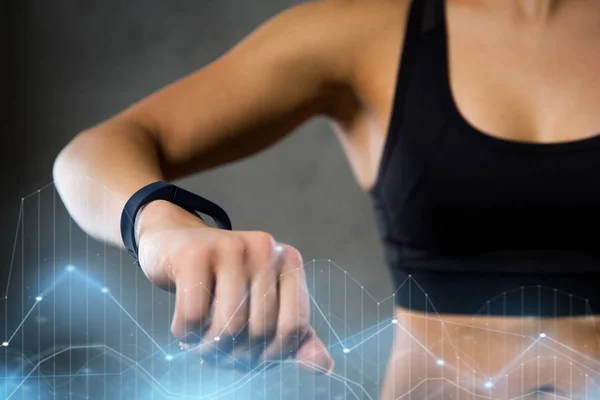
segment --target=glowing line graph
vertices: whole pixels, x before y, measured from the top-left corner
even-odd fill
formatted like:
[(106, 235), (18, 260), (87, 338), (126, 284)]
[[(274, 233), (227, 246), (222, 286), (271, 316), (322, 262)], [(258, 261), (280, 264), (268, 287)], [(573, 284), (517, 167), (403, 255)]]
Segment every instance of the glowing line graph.
[[(176, 341), (172, 341), (163, 347), (153, 336), (112, 293), (109, 288), (82, 272), (73, 265), (67, 265), (48, 287), (40, 291), (22, 319), (9, 336), (8, 328), (1, 348), (10, 348), (11, 342), (34, 312), (47, 297), (60, 291), (59, 287), (66, 282), (69, 276), (69, 284), (74, 277), (87, 286), (93, 287), (97, 293), (103, 293), (117, 308), (152, 344), (153, 350), (146, 357), (135, 359), (107, 344), (72, 345), (49, 349), (47, 354), (32, 362), (29, 372), (18, 377), (20, 381), (9, 394), (7, 400), (16, 395), (21, 387), (38, 371), (38, 379), (50, 379), (58, 375), (42, 374), (39, 367), (63, 354), (79, 350), (99, 350), (128, 366), (116, 373), (106, 371), (92, 375), (105, 376), (121, 376), (129, 371), (134, 371), (144, 378), (163, 394), (188, 399), (217, 399), (232, 393), (257, 378), (262, 373), (267, 371), (267, 365), (257, 366), (235, 380), (233, 384), (225, 385), (207, 395), (196, 396), (175, 391), (165, 385), (147, 368), (142, 365), (147, 361), (156, 358), (168, 361), (165, 365), (172, 371), (173, 362), (185, 358), (186, 352), (171, 354), (168, 350)], [(350, 326), (344, 318), (325, 312), (315, 297), (309, 292), (310, 301), (322, 321), (319, 325), (324, 327), (335, 339), (326, 346), (333, 355), (359, 353), (363, 346), (390, 329), (402, 331), (431, 358), (439, 360), (437, 365), (460, 375), (460, 370), (434, 352), (424, 343), (394, 318), (388, 318), (368, 328), (347, 336), (336, 329), (332, 320), (337, 319), (345, 325), (344, 331), (351, 331)], [(595, 390), (600, 388), (600, 383), (592, 381), (592, 378), (600, 376), (600, 361), (590, 360), (597, 368), (593, 368), (577, 360), (568, 353), (583, 357), (586, 355), (545, 334), (536, 337), (501, 331), (489, 328), (476, 327), (484, 331), (511, 336), (521, 336), (532, 341), (498, 373), (494, 376), (487, 376), (474, 360), (469, 363), (465, 362), (464, 371), (472, 371), (483, 385), (491, 390), (494, 382), (518, 371), (519, 367), (525, 365), (520, 360), (535, 348), (544, 347), (550, 349), (558, 356), (570, 362), (575, 371), (589, 377), (586, 381), (586, 392), (589, 381)], [(425, 297), (433, 310), (424, 317), (435, 321), (442, 321), (442, 340), (448, 340), (456, 356), (459, 352), (452, 340), (447, 325), (421, 286), (410, 276), (389, 296), (379, 301), (349, 273), (331, 260), (312, 260), (303, 267), (307, 270), (320, 262), (326, 262), (329, 268), (329, 274), (332, 270), (343, 274), (345, 286), (347, 279), (361, 289), (361, 295), (377, 306), (378, 317), (380, 305), (391, 300), (410, 280)], [(24, 200), (51, 186), (50, 184), (30, 195), (21, 199), (21, 203), (9, 269), (5, 295), (0, 300), (5, 302), (5, 311), (9, 308), (8, 297), (11, 286), (20, 226), (24, 223)], [(364, 398), (373, 399), (360, 381), (350, 379), (335, 372), (329, 375), (330, 380), (340, 382), (354, 398)], [(468, 388), (446, 378), (426, 378), (400, 397), (404, 397), (427, 382), (444, 381), (471, 394)], [(297, 365), (298, 361), (292, 360), (282, 360), (271, 363), (287, 368)], [(60, 377), (74, 378), (83, 376), (90, 377), (91, 373), (61, 374)], [(221, 353), (225, 357), (233, 357), (227, 353)], [(525, 363), (534, 363), (533, 359)]]
[[(23, 377), (21, 382), (9, 395), (7, 399), (12, 397), (25, 382), (42, 364), (63, 353), (79, 349), (103, 349), (130, 363), (129, 367), (118, 374), (121, 374), (132, 368), (137, 368), (149, 378), (153, 384), (165, 394), (185, 398), (216, 399), (247, 383), (252, 376), (258, 372), (264, 371), (266, 367), (257, 367), (249, 372), (244, 379), (239, 379), (234, 386), (223, 388), (217, 392), (207, 396), (196, 397), (172, 391), (163, 385), (146, 369), (141, 365), (144, 360), (136, 361), (115, 349), (105, 345), (80, 345), (78, 346), (70, 346), (57, 351), (39, 360), (33, 367), (28, 374)], [(57, 289), (58, 285), (65, 281), (65, 275), (71, 274), (87, 284), (91, 285), (101, 292), (105, 293), (123, 313), (127, 316), (154, 345), (158, 350), (146, 358), (159, 354), (165, 357), (171, 355), (163, 349), (141, 325), (122, 305), (110, 292), (103, 291), (104, 286), (96, 282), (90, 278), (79, 273), (78, 269), (69, 266), (57, 279), (53, 287), (44, 290), (43, 295), (47, 296)], [(345, 347), (344, 343), (352, 342), (364, 332), (359, 332), (342, 340), (339, 334), (335, 332), (335, 337), (341, 340), (328, 346), (328, 350), (338, 347), (349, 350), (347, 353), (359, 348), (365, 343), (391, 327), (395, 326), (403, 330), (414, 339), (416, 343), (432, 357), (437, 357), (429, 349), (394, 319), (384, 321), (373, 327), (375, 331), (349, 347)], [(577, 353), (574, 349), (545, 335), (542, 337), (530, 337), (533, 341), (528, 347), (523, 350), (519, 357), (511, 360), (503, 371), (495, 377), (484, 377), (483, 381), (495, 380), (516, 370), (520, 358), (540, 343), (541, 339), (545, 339), (569, 351)], [(39, 297), (30, 308), (25, 317), (13, 332), (4, 347), (8, 347), (12, 339), (35, 309), (44, 299)], [(599, 373), (572, 359), (578, 371), (590, 375)], [(356, 385), (360, 387), (360, 382), (345, 380), (340, 374), (333, 374), (332, 377), (348, 385)], [(297, 361), (283, 360), (275, 364), (288, 365), (296, 365)], [(334, 330), (325, 313), (320, 313), (328, 327)], [(439, 378), (426, 378), (423, 382), (439, 380)], [(186, 353), (181, 353), (170, 357), (174, 359)], [(560, 355), (569, 359), (565, 353)], [(311, 299), (314, 305), (314, 299), (311, 295)], [(435, 312), (432, 318), (436, 319)]]

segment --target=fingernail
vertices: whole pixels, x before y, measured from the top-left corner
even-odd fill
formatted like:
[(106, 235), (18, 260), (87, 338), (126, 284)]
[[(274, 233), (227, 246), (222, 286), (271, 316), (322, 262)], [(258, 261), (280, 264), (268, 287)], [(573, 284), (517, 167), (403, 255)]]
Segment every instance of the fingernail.
[(327, 371), (327, 374), (325, 375), (331, 375), (334, 371), (335, 365), (335, 361), (332, 359), (330, 359), (330, 365)]

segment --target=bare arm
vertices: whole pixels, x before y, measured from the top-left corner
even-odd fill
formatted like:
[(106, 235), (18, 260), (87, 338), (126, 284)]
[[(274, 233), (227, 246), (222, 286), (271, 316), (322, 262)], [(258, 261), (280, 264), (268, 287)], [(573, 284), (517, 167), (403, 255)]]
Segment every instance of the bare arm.
[(251, 155), (271, 145), (311, 117), (321, 115), (337, 118), (336, 106), (340, 97), (348, 94), (348, 83), (352, 78), (352, 38), (343, 18), (356, 18), (349, 1), (326, 1), (305, 4), (286, 11), (267, 22), (230, 51), (211, 64), (159, 91), (112, 118), (77, 135), (58, 156), (53, 171), (57, 189), (72, 217), (85, 232), (100, 240), (120, 246), (119, 219), (124, 203), (140, 187), (158, 180), (173, 180)]

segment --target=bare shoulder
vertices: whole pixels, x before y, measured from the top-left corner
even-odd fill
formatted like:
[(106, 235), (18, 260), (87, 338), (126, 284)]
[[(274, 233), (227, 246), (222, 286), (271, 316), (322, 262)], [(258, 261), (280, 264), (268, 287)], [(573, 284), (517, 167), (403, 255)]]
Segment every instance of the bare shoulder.
[(357, 100), (364, 105), (379, 107), (379, 98), (387, 99), (397, 72), (398, 61), (401, 53), (410, 6), (410, 0), (323, 0), (306, 2), (288, 10), (290, 23), (295, 23), (302, 28), (306, 35), (314, 35), (320, 44), (314, 48), (320, 54), (310, 58), (324, 63), (318, 67), (322, 69), (331, 68), (327, 72), (330, 77), (350, 88)]
[(388, 46), (390, 38), (394, 38), (398, 44), (403, 42), (404, 28), (408, 18), (410, 0), (322, 0), (305, 3), (297, 7), (307, 14), (312, 14), (316, 30), (321, 34), (328, 33), (322, 39), (331, 43), (333, 47), (338, 49), (336, 53), (352, 56), (363, 58), (373, 49), (378, 49), (380, 45)]
[(324, 14), (330, 12), (339, 17), (348, 18), (360, 18), (366, 25), (370, 21), (382, 23), (395, 21), (397, 17), (407, 13), (411, 0), (315, 0), (303, 3), (295, 7), (304, 8), (310, 8), (322, 10)]
[[(295, 45), (290, 47), (304, 57), (310, 56), (312, 60), (331, 62), (339, 76), (343, 80), (356, 73), (357, 68), (368, 55), (389, 44), (389, 38), (393, 38), (398, 44), (403, 42), (404, 27), (406, 23), (410, 0), (316, 0), (302, 3), (287, 10), (276, 16), (262, 27), (276, 32), (283, 26), (288, 26), (284, 29), (296, 31), (281, 37), (296, 41)], [(314, 53), (310, 54), (311, 49)]]

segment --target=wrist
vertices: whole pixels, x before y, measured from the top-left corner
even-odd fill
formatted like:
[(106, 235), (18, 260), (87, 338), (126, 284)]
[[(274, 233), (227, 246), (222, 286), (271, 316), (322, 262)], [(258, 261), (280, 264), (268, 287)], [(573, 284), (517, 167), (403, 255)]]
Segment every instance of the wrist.
[(140, 240), (145, 233), (158, 227), (167, 228), (171, 226), (206, 226), (203, 220), (195, 213), (190, 212), (183, 208), (175, 204), (165, 200), (155, 200), (141, 207), (136, 216), (134, 225), (135, 235), (135, 240), (139, 247)]

